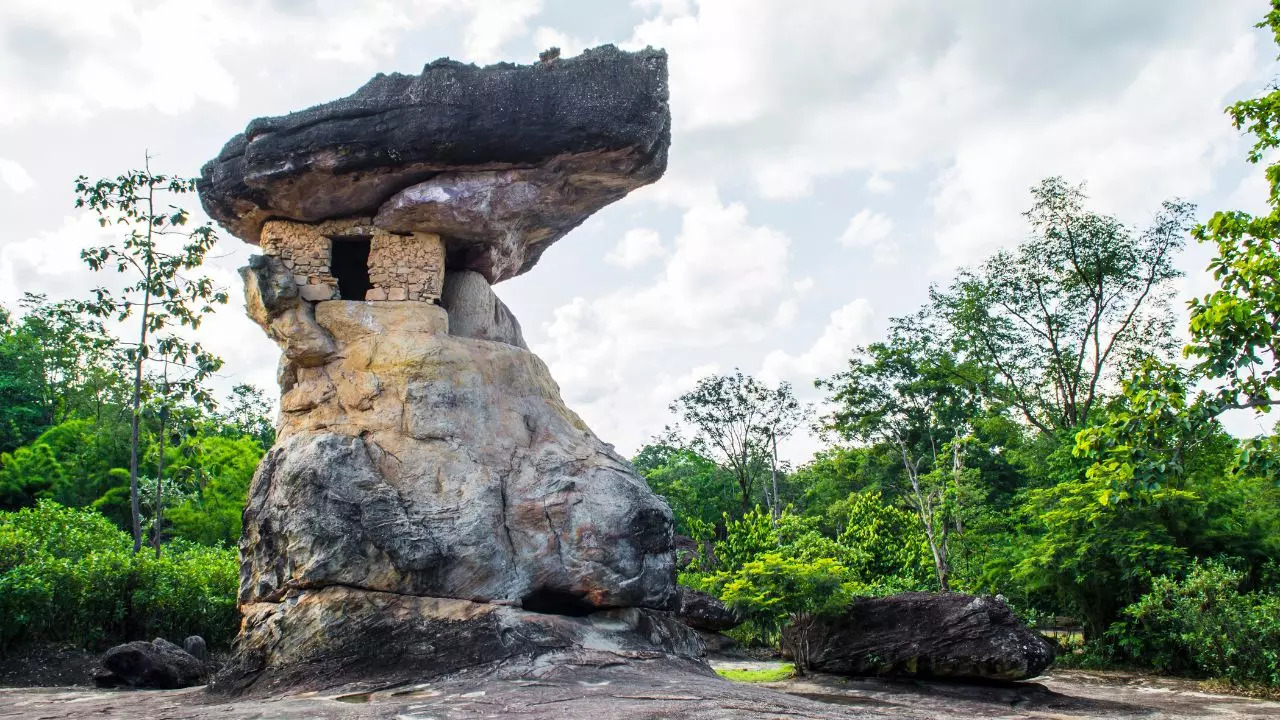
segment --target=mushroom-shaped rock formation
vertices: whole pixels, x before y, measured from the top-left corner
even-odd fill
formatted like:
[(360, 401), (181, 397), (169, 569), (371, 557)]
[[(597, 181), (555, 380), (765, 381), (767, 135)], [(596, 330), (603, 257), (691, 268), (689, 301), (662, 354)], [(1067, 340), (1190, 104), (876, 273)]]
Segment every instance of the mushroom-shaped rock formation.
[(239, 600), (244, 619), (233, 657), (212, 686), (235, 693), (421, 680), (459, 672), (531, 676), (550, 668), (652, 661), (696, 665), (703, 645), (673, 614), (676, 595), (671, 512), (629, 465), (566, 407), (546, 367), (525, 345), (516, 318), (492, 292), (491, 283), (529, 269), (545, 247), (601, 206), (658, 177), (664, 168), (669, 126), (664, 52), (626, 53), (607, 46), (571, 60), (481, 68), (445, 61), (430, 63), (419, 77), (379, 76), (352, 97), (281, 118), (255, 121), (205, 168), (200, 190), (205, 206), (225, 227), (263, 249), (243, 270), (248, 314), (282, 347), (278, 438), (257, 469), (244, 515)]
[(527, 66), (501, 64), (482, 68), (442, 59), (428, 64), (420, 76), (378, 75), (353, 95), (285, 116), (255, 120), (204, 167), (198, 188), (207, 213), (241, 239), (256, 244), (267, 220), (311, 222), (358, 217), (372, 218), (372, 227), (396, 233), (431, 233), (443, 237), (451, 269), (477, 270), (492, 284), (530, 270), (547, 247), (600, 208), (659, 178), (665, 169), (670, 132), (665, 52), (650, 49), (628, 54), (608, 44), (567, 60), (556, 59)]

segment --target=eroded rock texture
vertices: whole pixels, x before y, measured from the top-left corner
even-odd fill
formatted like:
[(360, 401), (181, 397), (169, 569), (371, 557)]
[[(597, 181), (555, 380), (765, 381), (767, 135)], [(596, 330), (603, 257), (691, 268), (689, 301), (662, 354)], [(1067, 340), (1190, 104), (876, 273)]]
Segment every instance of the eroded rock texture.
[[(236, 658), (219, 687), (239, 691), (299, 682), (313, 672), (290, 669), (300, 665), (323, 669), (325, 679), (375, 675), (393, 667), (423, 677), (468, 665), (569, 650), (587, 633), (602, 647), (695, 657), (702, 651), (695, 634), (663, 610), (676, 609), (671, 512), (622, 459), (565, 406), (544, 364), (529, 351), (506, 343), (449, 335), (445, 309), (429, 303), (326, 301), (302, 313), (307, 303), (287, 306), (307, 329), (296, 338), (269, 321), (285, 347), (284, 372), (291, 382), (283, 396), (278, 440), (259, 466), (244, 513), (240, 599), (244, 620)], [(260, 270), (245, 273), (255, 288), (277, 285)], [(409, 665), (356, 662), (367, 655), (401, 659)], [(549, 622), (554, 639), (533, 641)], [(260, 306), (250, 315), (269, 318), (271, 312)]]
[(665, 51), (648, 49), (630, 54), (607, 44), (574, 58), (523, 66), (502, 64), (481, 68), (447, 60), (430, 62), (420, 75), (378, 75), (351, 96), (288, 115), (254, 120), (203, 168), (199, 188), (205, 210), (232, 233), (256, 245), (264, 221), (279, 218), (309, 222), (372, 215), (376, 226), (396, 233), (433, 232), (445, 237), (450, 267), (477, 270), (493, 284), (530, 269), (548, 246), (600, 208), (659, 178), (665, 169), (670, 131)]
[(243, 602), (276, 601), (291, 589), (341, 585), (388, 592), (499, 603), (570, 615), (619, 606), (670, 607), (674, 596), (671, 513), (622, 459), (563, 404), (543, 362), (527, 351), (507, 344), (449, 336), (422, 318), (443, 314), (442, 308), (425, 304), (330, 301), (316, 305), (316, 324), (335, 338), (336, 351), (326, 364), (296, 369), (297, 383), (284, 396), (279, 441), (261, 463), (245, 514)]
[(880, 598), (857, 598), (839, 617), (816, 619), (807, 634), (812, 670), (837, 674), (929, 678), (997, 680), (1023, 680), (1039, 675), (1054, 661), (1054, 649), (1045, 639), (1022, 623), (1005, 603), (996, 597), (949, 593), (907, 592)]
[(546, 366), (526, 348), (518, 322), (490, 285), (531, 268), (544, 248), (594, 211), (663, 173), (669, 136), (663, 52), (624, 53), (608, 45), (572, 60), (481, 68), (438, 60), (416, 77), (380, 75), (351, 97), (281, 118), (255, 121), (205, 168), (199, 192), (212, 217), (265, 252), (242, 269), (248, 313), (280, 347), (281, 414), (276, 442), (257, 469), (244, 515), (239, 602), (244, 618), (232, 660), (214, 685), (225, 692), (251, 694), (359, 683), (391, 684), (465, 672), (522, 678), (550, 665), (602, 668), (651, 661), (701, 668), (702, 640), (671, 612), (681, 606), (676, 593), (671, 511), (622, 458), (566, 407)]

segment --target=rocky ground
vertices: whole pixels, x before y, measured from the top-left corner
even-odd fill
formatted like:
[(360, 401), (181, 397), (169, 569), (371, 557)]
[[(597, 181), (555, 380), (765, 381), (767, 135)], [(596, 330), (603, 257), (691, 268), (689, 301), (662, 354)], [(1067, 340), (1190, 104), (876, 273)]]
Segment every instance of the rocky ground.
[[(691, 669), (654, 672), (625, 666), (616, 668), (591, 668), (533, 680), (454, 679), (448, 682), (351, 691), (332, 695), (298, 694), (268, 700), (212, 701), (201, 688), (171, 691), (109, 691), (80, 687), (0, 689), (0, 718), (79, 720), (90, 718), (150, 718), (171, 720), (227, 718), (460, 720), (476, 718), (521, 718), (533, 720), (679, 718), (687, 720), (710, 718), (1081, 718), (1280, 718), (1280, 703), (1200, 692), (1195, 682), (1121, 674), (1072, 671), (1053, 672), (1032, 682), (990, 685), (846, 678), (821, 674), (762, 686), (734, 683)], [(767, 667), (768, 663), (725, 660), (719, 667)]]

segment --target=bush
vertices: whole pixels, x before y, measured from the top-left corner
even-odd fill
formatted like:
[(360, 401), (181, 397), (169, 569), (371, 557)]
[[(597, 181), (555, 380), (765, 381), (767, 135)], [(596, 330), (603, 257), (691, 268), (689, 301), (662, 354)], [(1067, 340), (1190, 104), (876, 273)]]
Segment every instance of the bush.
[(1240, 592), (1244, 576), (1221, 562), (1208, 561), (1195, 566), (1184, 580), (1162, 577), (1155, 580), (1150, 592), (1124, 610), (1126, 619), (1113, 625), (1107, 632), (1108, 644), (1120, 661), (1151, 667), (1161, 671), (1223, 678), (1241, 685), (1280, 686), (1280, 594), (1269, 592)]
[(148, 552), (133, 554), (131, 537), (114, 526), (108, 519), (93, 510), (65, 508), (51, 501), (42, 501), (35, 507), (13, 512), (0, 512), (0, 648), (0, 653), (22, 645), (59, 642), (95, 649), (124, 641), (162, 636), (178, 639), (190, 634), (201, 634), (212, 647), (227, 646), (235, 633), (237, 622), (236, 595), (238, 569), (234, 550), (175, 543), (166, 546), (161, 559)]

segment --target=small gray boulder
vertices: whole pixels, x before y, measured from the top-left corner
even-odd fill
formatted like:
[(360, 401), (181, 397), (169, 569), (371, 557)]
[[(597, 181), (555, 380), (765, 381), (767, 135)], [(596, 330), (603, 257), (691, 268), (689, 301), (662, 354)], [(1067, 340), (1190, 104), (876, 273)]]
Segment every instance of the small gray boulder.
[(185, 639), (183, 645), (183, 649), (202, 663), (207, 662), (208, 658), (206, 641), (200, 635), (192, 635)]
[(202, 661), (175, 644), (158, 637), (151, 642), (135, 641), (113, 647), (102, 656), (101, 664), (106, 672), (95, 675), (94, 682), (101, 687), (130, 686), (135, 688), (172, 689), (202, 684), (206, 673), (206, 666)]

